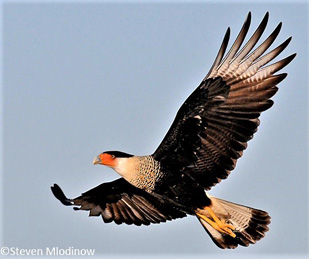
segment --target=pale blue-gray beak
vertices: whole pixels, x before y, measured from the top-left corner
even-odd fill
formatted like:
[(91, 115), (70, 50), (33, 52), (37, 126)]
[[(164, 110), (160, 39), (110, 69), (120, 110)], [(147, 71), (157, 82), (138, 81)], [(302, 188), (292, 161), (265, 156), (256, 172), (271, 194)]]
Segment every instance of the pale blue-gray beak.
[(93, 160), (93, 164), (95, 164), (93, 165), (101, 163), (103, 161), (98, 157), (100, 156), (96, 156)]

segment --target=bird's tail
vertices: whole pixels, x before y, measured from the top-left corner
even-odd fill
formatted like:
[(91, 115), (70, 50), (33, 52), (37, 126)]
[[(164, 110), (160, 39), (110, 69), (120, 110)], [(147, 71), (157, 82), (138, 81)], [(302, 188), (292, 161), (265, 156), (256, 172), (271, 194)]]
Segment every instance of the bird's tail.
[(246, 246), (253, 244), (265, 236), (265, 232), (269, 230), (267, 225), (270, 223), (270, 217), (267, 212), (255, 209), (213, 197), (209, 196), (211, 200), (211, 205), (195, 211), (197, 217), (214, 242), (217, 246), (224, 249), (227, 248), (231, 249), (235, 248), (239, 245)]

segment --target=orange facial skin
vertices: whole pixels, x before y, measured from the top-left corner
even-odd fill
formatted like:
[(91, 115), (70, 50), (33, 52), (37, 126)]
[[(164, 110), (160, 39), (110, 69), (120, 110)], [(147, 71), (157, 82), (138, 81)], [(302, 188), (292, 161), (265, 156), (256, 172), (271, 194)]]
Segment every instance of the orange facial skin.
[(100, 154), (99, 157), (101, 160), (102, 161), (101, 164), (106, 166), (113, 167), (116, 165), (116, 161), (115, 161), (116, 159), (114, 155), (111, 155), (107, 153), (102, 153), (104, 154)]

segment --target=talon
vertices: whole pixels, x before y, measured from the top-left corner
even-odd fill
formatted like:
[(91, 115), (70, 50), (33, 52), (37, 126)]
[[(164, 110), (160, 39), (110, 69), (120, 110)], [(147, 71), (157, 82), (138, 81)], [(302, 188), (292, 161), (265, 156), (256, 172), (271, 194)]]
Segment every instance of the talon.
[(222, 220), (221, 222), (223, 223), (223, 227), (226, 228), (224, 227), (234, 230), (236, 229), (233, 225), (226, 223)]
[(226, 232), (228, 233), (226, 234), (228, 234), (234, 238), (236, 237), (236, 234), (232, 232), (232, 230), (228, 228), (227, 228), (222, 229)]

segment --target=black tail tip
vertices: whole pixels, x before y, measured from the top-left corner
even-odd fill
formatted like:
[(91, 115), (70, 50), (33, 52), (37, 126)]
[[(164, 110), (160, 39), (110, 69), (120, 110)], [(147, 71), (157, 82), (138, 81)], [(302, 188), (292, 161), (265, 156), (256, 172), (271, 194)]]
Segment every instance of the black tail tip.
[(57, 184), (54, 184), (54, 186), (51, 186), (51, 190), (55, 197), (63, 204), (67, 206), (73, 205), (70, 199), (67, 198), (61, 189)]

